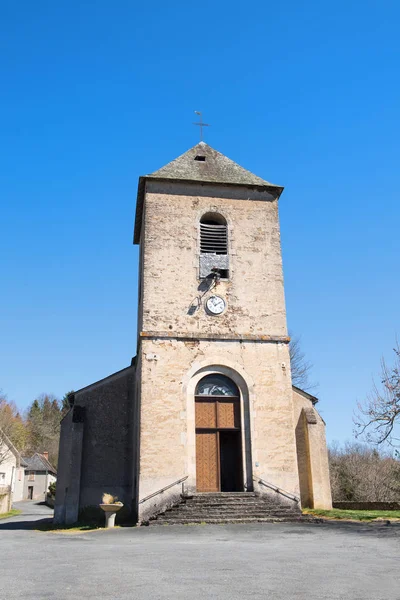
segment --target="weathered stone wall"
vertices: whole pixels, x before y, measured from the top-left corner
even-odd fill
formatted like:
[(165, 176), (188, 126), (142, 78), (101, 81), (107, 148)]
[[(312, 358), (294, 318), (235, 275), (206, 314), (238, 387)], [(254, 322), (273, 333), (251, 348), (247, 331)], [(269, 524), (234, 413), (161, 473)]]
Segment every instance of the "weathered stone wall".
[[(278, 215), (278, 203), (268, 192), (231, 186), (227, 187), (197, 184), (147, 182), (144, 212), (144, 226), (142, 230), (143, 250), (143, 313), (140, 309), (139, 330), (176, 333), (191, 332), (195, 334), (204, 332), (238, 336), (245, 334), (265, 334), (283, 336), (287, 335)], [(228, 237), (230, 261), (230, 281), (222, 281), (212, 292), (222, 295), (227, 303), (227, 311), (217, 318), (209, 316), (203, 309), (204, 295), (204, 282), (199, 280), (199, 219), (207, 212), (217, 212), (224, 216), (228, 224)]]
[(7, 485), (9, 486), (0, 486), (0, 515), (5, 513), (11, 510), (12, 503), (11, 486)]
[[(132, 507), (133, 455), (133, 434), (134, 388), (135, 370), (133, 366), (128, 368), (75, 393), (74, 407), (64, 419), (61, 426), (59, 476), (56, 494), (55, 516), (56, 522), (76, 522), (79, 511), (88, 506), (98, 506), (104, 492), (116, 495), (130, 511)], [(83, 416), (81, 422), (74, 422), (74, 412)]]
[(82, 483), (80, 493), (80, 508), (101, 503), (102, 494), (106, 492), (116, 495), (125, 505), (130, 506), (132, 498), (132, 437), (131, 433), (134, 383), (134, 368), (128, 368), (99, 384), (91, 386), (87, 389), (75, 394), (75, 404), (85, 407), (85, 426), (83, 440), (81, 476)]
[[(197, 340), (143, 339), (142, 344), (141, 386), (140, 469), (139, 500), (187, 475), (187, 490), (194, 491), (196, 487), (194, 393), (197, 382), (208, 373), (219, 372), (232, 378), (239, 387), (241, 394), (242, 434), (244, 485), (249, 490), (253, 484), (253, 478), (262, 479), (298, 496), (299, 491), (291, 383), (289, 366), (288, 345), (283, 343)], [(157, 509), (157, 497), (139, 506), (141, 521)], [(180, 488), (173, 489), (159, 496), (159, 502), (167, 503), (171, 500), (170, 495), (179, 494)], [(267, 493), (268, 489), (260, 487), (260, 493)]]
[[(151, 181), (146, 184), (142, 234), (143, 280), (138, 330), (143, 332), (139, 354), (141, 365), (138, 370), (140, 401), (140, 470), (139, 499), (143, 498), (187, 475), (187, 491), (196, 490), (194, 398), (195, 385), (201, 377), (213, 372), (224, 373), (235, 381), (241, 391), (244, 487), (250, 490), (254, 486), (263, 494), (268, 490), (253, 481), (261, 478), (298, 496), (299, 490), (289, 358), (287, 337), (277, 200), (268, 191), (235, 186)], [(199, 256), (200, 220), (204, 213), (220, 213), (228, 223), (229, 277), (211, 289), (199, 277)], [(140, 518), (145, 519), (152, 513), (176, 499), (180, 491), (177, 486), (139, 505)], [(225, 312), (217, 317), (208, 315), (204, 309), (205, 300), (212, 294), (222, 295), (228, 305)], [(265, 335), (276, 341), (265, 341)]]
[(306, 394), (293, 390), (294, 419), (296, 435), (297, 459), (298, 463), (301, 503), (303, 507), (309, 507), (325, 509), (330, 509), (332, 505), (329, 471), (329, 466), (325, 432), (325, 424), (321, 417)]
[(66, 517), (66, 503), (68, 490), (71, 478), (71, 469), (74, 465), (71, 464), (72, 452), (72, 409), (64, 417), (61, 422), (59, 446), (58, 475), (56, 489), (56, 494), (54, 512), (54, 523), (65, 523)]

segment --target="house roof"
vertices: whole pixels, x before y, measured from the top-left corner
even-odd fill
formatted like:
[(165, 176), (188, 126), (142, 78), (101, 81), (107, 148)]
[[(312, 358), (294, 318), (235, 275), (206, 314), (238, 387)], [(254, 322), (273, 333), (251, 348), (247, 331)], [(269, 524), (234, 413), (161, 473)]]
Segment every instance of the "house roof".
[(273, 191), (278, 198), (284, 188), (267, 181), (245, 169), (238, 164), (204, 142), (200, 142), (183, 154), (163, 167), (152, 173), (139, 178), (135, 226), (134, 243), (139, 243), (145, 187), (146, 180), (185, 181), (260, 188)]
[(23, 457), (21, 463), (21, 464), (31, 471), (48, 471), (52, 473), (57, 474), (56, 470), (46, 458), (42, 454), (36, 453), (30, 457)]

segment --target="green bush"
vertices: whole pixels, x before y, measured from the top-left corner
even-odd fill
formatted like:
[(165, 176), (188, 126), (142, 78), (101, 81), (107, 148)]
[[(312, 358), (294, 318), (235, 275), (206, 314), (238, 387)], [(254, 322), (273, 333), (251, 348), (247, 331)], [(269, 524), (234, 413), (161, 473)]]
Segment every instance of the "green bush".
[(48, 491), (49, 496), (55, 498), (56, 492), (56, 482), (53, 482), (49, 484)]

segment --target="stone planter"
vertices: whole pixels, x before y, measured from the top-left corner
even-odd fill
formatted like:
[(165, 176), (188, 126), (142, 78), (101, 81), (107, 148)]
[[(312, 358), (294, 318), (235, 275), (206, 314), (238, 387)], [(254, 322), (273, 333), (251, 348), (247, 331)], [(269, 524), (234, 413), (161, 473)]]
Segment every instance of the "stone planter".
[(121, 504), (101, 504), (99, 505), (102, 510), (103, 510), (105, 514), (106, 528), (112, 528), (115, 526), (115, 522), (116, 514), (123, 506), (122, 502)]

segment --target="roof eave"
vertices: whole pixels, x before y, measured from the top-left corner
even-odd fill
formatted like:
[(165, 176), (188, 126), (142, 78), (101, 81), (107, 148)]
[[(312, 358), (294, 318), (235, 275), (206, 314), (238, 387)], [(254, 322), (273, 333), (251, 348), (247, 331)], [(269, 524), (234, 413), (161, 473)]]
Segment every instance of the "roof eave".
[(319, 399), (311, 394), (294, 385), (292, 385), (292, 387), (294, 390), (302, 395), (312, 402), (313, 405), (317, 404), (319, 401)]
[(140, 244), (141, 229), (143, 214), (143, 207), (146, 181), (155, 181), (189, 183), (198, 184), (215, 185), (233, 187), (244, 187), (250, 189), (258, 189), (273, 192), (278, 200), (285, 187), (267, 183), (263, 184), (254, 184), (232, 183), (201, 180), (172, 178), (156, 177), (149, 175), (139, 177), (136, 209), (133, 244)]

